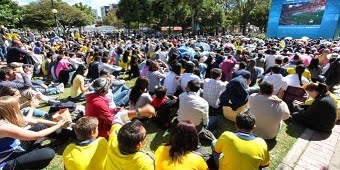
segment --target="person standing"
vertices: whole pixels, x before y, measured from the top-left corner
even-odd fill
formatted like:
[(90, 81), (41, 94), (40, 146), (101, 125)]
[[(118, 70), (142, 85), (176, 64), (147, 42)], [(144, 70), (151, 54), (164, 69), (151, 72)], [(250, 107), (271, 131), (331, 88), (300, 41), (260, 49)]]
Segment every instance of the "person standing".
[(6, 58), (7, 54), (7, 48), (6, 50), (5, 40), (4, 33), (1, 29), (0, 31), (0, 57), (1, 61), (2, 61), (4, 62)]

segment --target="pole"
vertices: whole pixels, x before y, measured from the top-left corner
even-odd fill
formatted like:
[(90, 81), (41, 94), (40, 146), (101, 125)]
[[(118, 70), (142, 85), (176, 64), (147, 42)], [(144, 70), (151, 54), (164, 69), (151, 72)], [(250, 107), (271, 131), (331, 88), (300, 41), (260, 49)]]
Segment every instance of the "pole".
[[(55, 22), (56, 23), (56, 27), (57, 31), (56, 29), (56, 35), (59, 36), (59, 25), (58, 25), (56, 13), (53, 13)], [(51, 0), (52, 10), (55, 9), (54, 3), (53, 0)]]

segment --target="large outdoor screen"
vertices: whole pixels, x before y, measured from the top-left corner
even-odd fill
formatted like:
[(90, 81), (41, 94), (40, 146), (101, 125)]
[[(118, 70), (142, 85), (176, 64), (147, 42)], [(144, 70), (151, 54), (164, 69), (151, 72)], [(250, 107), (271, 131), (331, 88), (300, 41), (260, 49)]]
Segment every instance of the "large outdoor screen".
[(293, 25), (319, 25), (321, 24), (325, 9), (327, 0), (287, 0), (285, 1), (287, 2), (283, 3), (279, 22), (279, 25), (288, 25), (286, 26)]

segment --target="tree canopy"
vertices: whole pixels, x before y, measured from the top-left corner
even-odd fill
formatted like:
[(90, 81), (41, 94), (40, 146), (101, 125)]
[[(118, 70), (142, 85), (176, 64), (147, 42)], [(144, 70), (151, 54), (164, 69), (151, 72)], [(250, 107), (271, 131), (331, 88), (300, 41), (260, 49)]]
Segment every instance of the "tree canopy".
[[(58, 24), (66, 38), (68, 37), (70, 28), (75, 27), (79, 27), (89, 25), (94, 23), (94, 17), (91, 8), (87, 6), (80, 3), (73, 6), (70, 5), (65, 2), (59, 1), (54, 1), (54, 7), (57, 11), (56, 16)], [(27, 5), (23, 6), (24, 12), (23, 19), (25, 26), (42, 31), (48, 30), (52, 27), (56, 27), (57, 25), (54, 18), (52, 11), (52, 4), (50, 0), (41, 0), (37, 2), (32, 2)]]
[[(198, 28), (200, 29), (200, 32), (211, 33), (221, 29), (229, 28), (238, 25), (241, 29), (243, 34), (247, 34), (249, 25), (254, 25), (259, 27), (260, 31), (265, 31), (267, 24), (271, 0), (120, 0), (116, 14), (110, 14), (103, 18), (103, 23), (107, 25), (111, 25), (120, 27), (124, 25), (127, 29), (134, 28), (139, 28), (141, 23), (150, 27), (160, 30), (161, 27), (167, 26), (169, 27), (180, 26), (184, 29), (189, 29), (195, 34)], [(25, 26), (42, 31), (49, 30), (57, 26), (54, 20), (54, 14), (51, 12), (52, 8), (51, 0), (44, 0), (34, 1), (24, 6), (20, 6), (12, 0), (2, 0), (0, 3), (0, 23), (8, 27), (20, 27)], [(56, 16), (58, 20), (58, 24), (62, 29), (64, 34), (68, 34), (70, 28), (75, 27), (79, 27), (93, 24), (95, 20), (91, 7), (82, 3), (77, 3), (72, 6), (61, 0), (54, 0), (54, 7), (58, 12)]]
[(144, 0), (143, 3), (138, 0), (121, 0), (119, 4), (118, 3), (117, 17), (122, 20), (125, 24), (130, 25), (134, 22), (144, 22), (155, 26), (159, 29), (163, 26), (181, 26), (185, 28), (191, 28), (192, 33), (195, 33), (197, 24), (200, 24), (200, 28), (204, 31), (212, 32), (216, 29), (221, 28), (226, 28), (230, 26), (239, 25), (243, 34), (246, 34), (247, 28), (250, 24), (257, 26), (262, 30), (266, 28), (269, 12), (269, 8), (270, 0), (165, 0), (161, 1), (157, 0)]
[(18, 4), (18, 3), (11, 0), (1, 0), (0, 3), (0, 24), (9, 27), (15, 27), (22, 19), (21, 15), (22, 13), (22, 9)]

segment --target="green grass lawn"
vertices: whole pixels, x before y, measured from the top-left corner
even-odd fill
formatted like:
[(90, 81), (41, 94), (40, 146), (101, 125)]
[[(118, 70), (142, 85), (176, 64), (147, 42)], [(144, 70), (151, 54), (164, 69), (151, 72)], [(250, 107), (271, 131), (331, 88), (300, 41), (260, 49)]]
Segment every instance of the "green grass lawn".
[[(298, 125), (294, 124), (289, 121), (285, 121), (282, 125), (281, 129), (276, 139), (276, 140), (267, 141), (270, 151), (271, 164), (267, 169), (276, 169), (281, 162), (284, 157), (293, 145), (297, 139), (303, 132), (304, 128)], [(143, 149), (146, 151), (155, 151), (159, 145), (163, 144), (168, 142), (171, 131), (171, 129), (165, 130), (159, 129), (156, 125), (152, 120), (144, 120), (143, 123), (148, 135), (147, 136), (147, 143)], [(56, 151), (56, 155), (50, 164), (46, 169), (49, 170), (59, 170), (63, 169), (62, 153), (64, 149), (68, 143), (61, 146), (52, 148)], [(234, 123), (226, 119), (225, 119), (223, 115), (218, 115), (219, 120), (218, 125), (215, 131), (215, 135), (217, 138), (225, 131), (235, 131)], [(59, 99), (63, 101), (68, 97), (69, 92), (69, 88), (66, 88), (64, 93), (59, 95)], [(202, 141), (202, 146), (205, 147), (211, 154), (210, 143)], [(134, 79), (126, 83), (129, 87), (133, 86), (136, 79)], [(47, 111), (50, 107), (47, 106), (40, 108)], [(83, 104), (86, 102), (78, 103), (79, 104)], [(48, 144), (48, 140), (46, 143)]]

